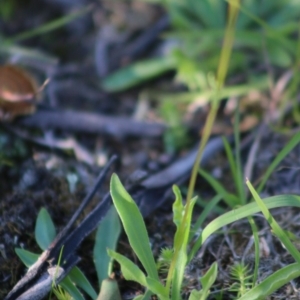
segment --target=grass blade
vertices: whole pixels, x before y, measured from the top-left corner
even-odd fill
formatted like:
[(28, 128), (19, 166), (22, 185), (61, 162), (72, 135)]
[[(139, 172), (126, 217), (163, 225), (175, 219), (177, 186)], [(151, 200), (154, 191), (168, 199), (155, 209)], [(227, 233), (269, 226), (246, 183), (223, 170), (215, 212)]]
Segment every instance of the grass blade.
[[(190, 252), (188, 261), (190, 261), (194, 256), (209, 236), (211, 235), (224, 226), (232, 223), (241, 219), (252, 215), (261, 211), (257, 203), (253, 202), (248, 204), (244, 206), (230, 211), (215, 219), (206, 226)], [(271, 197), (263, 199), (267, 208), (270, 209), (280, 207), (292, 206), (296, 207), (300, 207), (300, 196), (292, 195), (280, 195)]]
[(300, 276), (300, 263), (295, 263), (282, 268), (268, 277), (255, 287), (242, 296), (237, 300), (250, 300), (257, 299), (255, 300), (265, 299), (269, 295), (292, 280)]
[(257, 204), (260, 208), (264, 216), (273, 230), (276, 235), (280, 240), (285, 247), (297, 262), (300, 264), (300, 254), (296, 247), (293, 244), (287, 235), (284, 231), (279, 225), (270, 213), (268, 208), (253, 187), (249, 180), (247, 180), (246, 183), (249, 189)]
[(278, 154), (274, 160), (272, 162), (268, 168), (261, 182), (256, 190), (257, 190), (257, 193), (260, 193), (265, 185), (265, 184), (275, 169), (284, 158), (291, 152), (294, 147), (300, 143), (300, 132), (296, 134), (291, 138), (291, 139), (285, 146)]

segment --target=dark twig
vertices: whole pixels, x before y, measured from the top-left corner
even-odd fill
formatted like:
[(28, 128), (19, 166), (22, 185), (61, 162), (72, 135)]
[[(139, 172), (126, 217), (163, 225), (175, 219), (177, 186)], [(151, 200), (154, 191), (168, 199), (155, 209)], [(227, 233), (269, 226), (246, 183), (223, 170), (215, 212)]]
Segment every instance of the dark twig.
[[(64, 250), (60, 259), (64, 262), (60, 267), (63, 267), (65, 273), (66, 271), (71, 269), (78, 261), (78, 257), (74, 253), (74, 252), (81, 242), (92, 230), (96, 228), (99, 223), (106, 213), (108, 205), (107, 203), (109, 199), (106, 197), (97, 207), (97, 218), (93, 218), (93, 223), (92, 225), (86, 221), (88, 217), (87, 216), (83, 222), (84, 224), (88, 223), (90, 226), (87, 228), (79, 225), (76, 230), (77, 234), (73, 239), (69, 238), (71, 228), (81, 213), (91, 200), (99, 187), (103, 182), (112, 164), (116, 161), (117, 157), (113, 156), (105, 167), (101, 172), (92, 190), (85, 198), (68, 223), (51, 244), (48, 249), (43, 252), (36, 263), (30, 267), (26, 274), (15, 286), (5, 299), (6, 300), (15, 300), (28, 290), (45, 278), (45, 285), (47, 286), (49, 276), (47, 275), (49, 267), (49, 262), (54, 264), (58, 262), (59, 255), (63, 245), (64, 246)], [(30, 295), (30, 298), (20, 298), (23, 299), (40, 299), (43, 297), (38, 298), (34, 298), (35, 295)], [(40, 291), (40, 289), (36, 290), (32, 290), (36, 293)], [(73, 240), (77, 238), (77, 241)], [(71, 234), (72, 237), (75, 236)]]
[(110, 117), (94, 113), (70, 111), (43, 111), (41, 110), (32, 115), (20, 118), (14, 124), (30, 127), (45, 129), (58, 129), (70, 131), (97, 134), (111, 135), (117, 138), (123, 138), (128, 136), (149, 137), (160, 137), (165, 130), (165, 126), (162, 124), (136, 121), (129, 118), (121, 117)]

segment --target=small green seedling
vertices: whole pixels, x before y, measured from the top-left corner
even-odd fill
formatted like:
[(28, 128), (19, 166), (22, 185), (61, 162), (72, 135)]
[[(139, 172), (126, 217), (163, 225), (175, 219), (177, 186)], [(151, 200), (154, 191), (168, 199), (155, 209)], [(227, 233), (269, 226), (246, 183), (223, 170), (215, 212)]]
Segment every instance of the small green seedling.
[[(63, 288), (73, 299), (78, 300), (84, 300), (84, 298), (79, 290), (77, 286), (87, 293), (92, 299), (97, 299), (97, 294), (85, 276), (82, 272), (78, 267), (74, 267), (70, 272), (66, 278), (62, 280), (59, 286)], [(39, 246), (43, 251), (47, 249), (56, 236), (56, 232), (55, 227), (51, 218), (49, 214), (46, 209), (42, 208), (39, 213), (37, 219), (35, 229), (35, 237), (36, 241)], [(29, 267), (35, 263), (39, 256), (39, 255), (20, 248), (16, 248), (15, 250), (17, 254), (24, 264)]]
[[(146, 288), (145, 294), (137, 296), (135, 299), (149, 299), (150, 294), (156, 294), (161, 300), (177, 300), (181, 299), (181, 292), (184, 276), (184, 272), (188, 259), (187, 246), (189, 238), (192, 212), (196, 199), (192, 199), (187, 214), (186, 222), (183, 224), (185, 213), (187, 207), (183, 205), (181, 194), (178, 188), (174, 185), (173, 189), (176, 199), (173, 205), (173, 220), (177, 228), (174, 239), (173, 250), (169, 249), (163, 251), (164, 261), (165, 263), (167, 256), (169, 261), (168, 275), (165, 286), (160, 281), (157, 265), (151, 249), (149, 239), (143, 218), (135, 202), (127, 192), (121, 183), (117, 175), (113, 174), (111, 180), (111, 193), (114, 204), (119, 215), (130, 244), (145, 270), (146, 274), (137, 266), (126, 257), (117, 253), (112, 250), (108, 250), (108, 254), (120, 264), (123, 275), (125, 279), (134, 281), (139, 283)], [(203, 287), (201, 291), (193, 291), (189, 299), (194, 299), (200, 294), (202, 299), (206, 299), (210, 288), (216, 279), (217, 271), (217, 264), (213, 264), (207, 273), (207, 276), (203, 276), (200, 280)], [(172, 266), (176, 267), (171, 274)], [(157, 264), (161, 266), (161, 259)], [(184, 227), (183, 231), (179, 230)]]
[[(94, 249), (94, 261), (98, 276), (99, 286), (101, 285), (101, 289), (99, 297), (83, 273), (78, 267), (74, 267), (70, 272), (66, 278), (62, 280), (58, 286), (53, 287), (52, 291), (58, 299), (65, 300), (71, 299), (76, 300), (84, 300), (79, 288), (86, 292), (92, 299), (105, 300), (115, 300), (122, 299), (114, 296), (120, 292), (115, 290), (113, 298), (107, 298), (107, 295), (112, 291), (112, 285), (115, 289), (116, 283), (113, 285), (114, 279), (110, 278), (110, 274), (112, 273), (112, 267), (111, 260), (106, 251), (106, 247), (110, 247), (111, 249), (115, 249), (121, 230), (120, 222), (114, 207), (111, 207), (99, 226), (96, 235), (96, 239)], [(35, 238), (37, 243), (42, 250), (47, 249), (55, 237), (56, 233), (55, 227), (51, 218), (46, 209), (42, 208), (38, 215), (35, 228)], [(19, 257), (28, 268), (37, 261), (39, 255), (17, 247), (15, 250)]]

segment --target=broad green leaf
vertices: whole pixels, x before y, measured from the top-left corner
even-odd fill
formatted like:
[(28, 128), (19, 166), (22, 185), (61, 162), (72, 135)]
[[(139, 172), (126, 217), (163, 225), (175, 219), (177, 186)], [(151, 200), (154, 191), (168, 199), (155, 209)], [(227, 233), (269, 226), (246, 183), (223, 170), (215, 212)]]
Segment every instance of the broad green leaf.
[(274, 292), (292, 280), (300, 276), (300, 263), (295, 263), (284, 267), (276, 272), (269, 276), (259, 284), (246, 293), (241, 297), (237, 300), (261, 300), (265, 299)]
[(150, 243), (145, 224), (142, 216), (136, 204), (131, 197), (127, 192), (120, 181), (117, 175), (113, 174), (111, 178), (110, 190), (113, 202), (119, 215), (130, 244), (146, 271), (149, 277), (156, 279), (158, 278), (155, 261), (150, 247)]
[(25, 265), (25, 266), (29, 268), (32, 265), (37, 261), (40, 255), (38, 254), (36, 254), (21, 248), (15, 248), (15, 251), (18, 256)]
[(35, 237), (36, 241), (42, 250), (46, 250), (54, 239), (56, 235), (56, 232), (55, 227), (51, 218), (51, 217), (45, 208), (42, 208), (39, 213), (36, 221), (35, 230)]
[(76, 286), (72, 283), (71, 279), (68, 276), (64, 278), (59, 284), (72, 298), (72, 300), (85, 300), (81, 293)]
[(92, 299), (96, 299), (97, 295), (97, 294), (86, 277), (79, 268), (75, 266), (68, 274), (68, 276), (71, 280), (74, 283), (88, 294)]
[(115, 72), (104, 79), (101, 84), (104, 90), (110, 92), (116, 92), (124, 90), (135, 86), (144, 82), (148, 80), (156, 77), (168, 71), (172, 70), (176, 68), (176, 59), (171, 55), (158, 58), (149, 59), (145, 61), (138, 62), (131, 65)]
[(144, 286), (147, 286), (146, 277), (145, 275), (134, 263), (124, 256), (112, 250), (108, 249), (107, 250), (108, 254), (120, 264), (122, 272), (123, 275), (126, 280), (131, 280), (139, 283)]
[[(189, 261), (191, 260), (208, 237), (224, 226), (232, 223), (239, 220), (252, 215), (261, 211), (257, 203), (253, 202), (236, 209), (230, 211), (220, 216), (211, 222), (205, 227), (200, 236), (193, 247), (189, 255)], [(295, 195), (278, 195), (280, 196), (275, 196), (264, 199), (264, 202), (268, 209), (280, 207), (287, 207), (289, 206), (300, 207), (300, 197)]]
[(97, 230), (95, 242), (93, 253), (94, 261), (96, 267), (98, 278), (99, 285), (101, 284), (102, 280), (106, 279), (110, 274), (109, 268), (111, 260), (107, 253), (107, 248), (115, 250), (117, 243), (121, 230), (121, 226), (118, 215), (116, 211), (114, 206), (112, 206), (104, 218), (101, 222)]

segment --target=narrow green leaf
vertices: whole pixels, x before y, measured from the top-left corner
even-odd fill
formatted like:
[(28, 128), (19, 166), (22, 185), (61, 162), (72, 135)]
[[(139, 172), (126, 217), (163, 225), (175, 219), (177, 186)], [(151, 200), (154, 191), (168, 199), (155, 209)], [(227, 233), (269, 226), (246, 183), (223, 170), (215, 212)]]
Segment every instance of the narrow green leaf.
[(217, 180), (210, 174), (204, 170), (200, 168), (199, 170), (199, 174), (209, 183), (216, 192), (217, 194), (222, 196), (224, 201), (230, 207), (234, 207), (237, 205), (239, 205), (239, 200), (237, 196), (231, 193), (227, 192), (223, 185), (222, 186), (218, 180)]
[(254, 220), (253, 217), (249, 216), (248, 219), (248, 220), (250, 224), (253, 235), (254, 241), (255, 253), (254, 266), (252, 284), (253, 288), (255, 286), (257, 282), (259, 265), (260, 257), (260, 247), (259, 245), (260, 243), (258, 229)]
[(253, 187), (249, 180), (247, 180), (246, 183), (249, 189), (257, 204), (260, 208), (264, 216), (275, 233), (277, 237), (278, 237), (285, 247), (297, 262), (300, 264), (300, 254), (296, 247), (293, 244), (284, 231), (279, 225), (273, 217), (264, 202), (260, 197)]
[[(205, 205), (203, 204), (204, 209), (202, 211), (200, 215), (195, 223), (192, 228), (191, 231), (189, 239), (189, 243), (193, 238), (194, 236), (200, 229), (204, 221), (210, 213), (214, 211), (215, 206), (222, 200), (222, 196), (220, 195), (216, 195), (216, 196), (211, 199), (211, 200), (205, 202)], [(199, 204), (199, 198), (197, 201), (197, 204)]]
[(118, 92), (133, 87), (158, 76), (168, 71), (175, 69), (176, 65), (176, 59), (171, 55), (158, 58), (149, 59), (145, 61), (138, 62), (131, 65), (115, 72), (107, 77), (103, 80), (101, 85), (104, 90), (110, 92)]
[(78, 11), (54, 20), (43, 25), (39, 26), (35, 28), (19, 34), (14, 37), (5, 40), (6, 43), (13, 43), (18, 42), (40, 35), (44, 34), (62, 27), (71, 22), (90, 11), (91, 11), (91, 6), (87, 6), (82, 9)]
[(180, 226), (184, 213), (184, 206), (183, 206), (181, 193), (179, 189), (176, 185), (173, 185), (173, 192), (175, 195), (175, 200), (172, 207), (173, 209), (173, 221), (177, 228)]
[(119, 217), (114, 206), (112, 206), (98, 227), (95, 239), (95, 243), (93, 252), (94, 262), (96, 267), (98, 278), (99, 286), (101, 282), (109, 276), (111, 272), (109, 269), (110, 263), (111, 265), (111, 260), (107, 253), (107, 248), (115, 250), (117, 243), (121, 230), (121, 226), (120, 222)]
[(58, 64), (59, 60), (55, 57), (43, 51), (31, 48), (27, 48), (23, 46), (15, 45), (4, 45), (0, 40), (0, 52), (1, 56), (3, 56), (7, 59), (6, 57), (16, 57), (16, 56), (20, 57), (20, 61), (30, 60), (34, 60), (40, 63), (47, 65), (47, 68), (49, 65), (49, 68), (53, 68)]
[[(177, 214), (181, 213), (182, 217), (186, 215), (185, 223), (180, 222), (180, 226), (178, 226), (175, 234), (174, 241), (174, 248), (177, 252), (177, 257), (173, 256), (172, 263), (175, 263), (175, 267), (174, 272), (172, 277), (172, 281), (171, 292), (172, 300), (181, 300), (181, 287), (184, 275), (185, 268), (187, 263), (187, 246), (190, 233), (191, 225), (191, 219), (194, 206), (196, 202), (196, 197), (190, 200), (190, 204), (187, 209), (187, 203), (184, 207), (181, 205), (176, 205), (182, 208), (180, 213), (178, 210)], [(173, 186), (173, 190), (175, 194), (177, 199), (182, 202), (181, 194), (179, 189)], [(179, 236), (182, 232), (183, 236)], [(174, 258), (177, 260), (173, 262)]]
[(263, 178), (257, 189), (257, 192), (260, 193), (265, 185), (265, 184), (275, 169), (284, 158), (291, 152), (294, 147), (300, 143), (300, 132), (299, 132), (295, 134), (291, 139), (278, 154), (275, 159), (271, 163), (263, 177)]
[(111, 180), (110, 190), (113, 202), (119, 215), (128, 238), (130, 244), (140, 261), (144, 267), (149, 277), (156, 279), (158, 278), (155, 261), (150, 247), (150, 243), (145, 224), (142, 216), (136, 204), (131, 197), (127, 192), (120, 181), (117, 175), (113, 173)]
[(32, 265), (37, 261), (40, 255), (38, 254), (36, 254), (21, 248), (15, 248), (15, 251), (18, 256), (25, 265), (25, 266), (29, 268)]
[(94, 289), (86, 277), (83, 273), (79, 268), (75, 266), (68, 274), (68, 276), (71, 280), (74, 283), (88, 294), (92, 299), (96, 299), (97, 295), (96, 291)]
[(39, 213), (37, 219), (35, 227), (35, 237), (36, 241), (42, 250), (46, 250), (54, 239), (56, 235), (56, 232), (55, 227), (51, 218), (51, 217), (45, 208), (42, 208)]
[(274, 292), (292, 280), (300, 276), (300, 263), (295, 263), (284, 267), (276, 272), (269, 276), (259, 284), (246, 293), (241, 297), (237, 300), (261, 300), (265, 299)]
[[(196, 242), (191, 251), (189, 255), (189, 262), (191, 259), (203, 244), (209, 236), (224, 226), (232, 223), (241, 219), (252, 215), (261, 211), (259, 207), (256, 202), (253, 202), (236, 209), (230, 211), (222, 215), (215, 219), (206, 226), (201, 233), (200, 237)], [(276, 196), (270, 197), (263, 200), (268, 209), (280, 207), (287, 207), (289, 206), (300, 207), (300, 197), (296, 195), (280, 195)]]
[(243, 177), (242, 165), (241, 161), (240, 140), (240, 116), (239, 105), (238, 105), (235, 110), (234, 121), (234, 137), (235, 145), (236, 149), (235, 154), (236, 169), (231, 171), (234, 177), (236, 188), (238, 192), (239, 200), (239, 204), (242, 205), (246, 204), (246, 195)]

